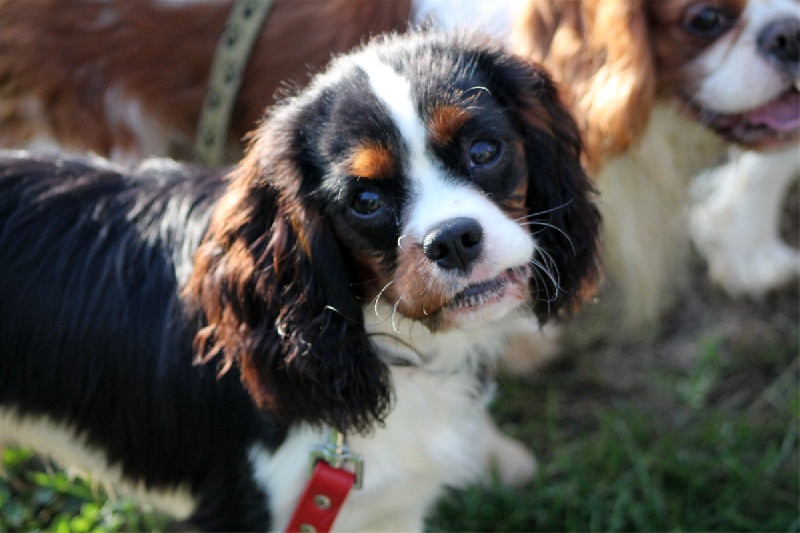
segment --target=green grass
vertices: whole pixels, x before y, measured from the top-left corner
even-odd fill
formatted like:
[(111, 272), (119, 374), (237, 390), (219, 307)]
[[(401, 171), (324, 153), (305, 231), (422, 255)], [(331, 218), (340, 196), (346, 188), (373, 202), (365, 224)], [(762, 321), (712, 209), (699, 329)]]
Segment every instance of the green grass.
[[(550, 443), (537, 478), (528, 486), (514, 490), (497, 487), (474, 487), (453, 493), (438, 506), (436, 515), (430, 522), (431, 531), (798, 531), (798, 441), (797, 406), (795, 401), (792, 418), (782, 419), (757, 415), (734, 418), (717, 409), (708, 409), (669, 425), (631, 401), (620, 401), (596, 412), (596, 428), (578, 436), (567, 437), (557, 429), (557, 422), (543, 422), (546, 441)], [(560, 395), (554, 394), (545, 410), (557, 416), (562, 408)]]
[[(588, 353), (539, 373), (531, 381), (505, 380), (494, 410), (503, 427), (538, 451), (541, 467), (535, 480), (523, 488), (511, 489), (498, 486), (476, 486), (452, 492), (438, 506), (428, 525), (432, 531), (799, 531), (800, 522), (800, 363), (797, 325), (786, 335), (777, 337), (772, 344), (743, 343), (734, 335), (721, 334), (716, 328), (703, 329), (694, 345), (689, 369), (654, 361), (641, 371), (639, 379), (621, 388), (594, 366)], [(619, 366), (612, 371), (626, 373), (625, 360), (631, 356), (623, 347), (613, 359)], [(647, 352), (647, 345), (630, 347), (630, 353)]]
[(59, 533), (80, 532), (153, 531), (166, 529), (167, 520), (152, 513), (146, 513), (131, 502), (116, 498), (111, 498), (99, 487), (92, 486), (89, 481), (70, 475), (40, 460), (27, 450), (16, 448), (4, 448), (2, 452), (2, 468), (0, 478), (0, 531), (30, 531), (45, 530)]
[[(612, 348), (600, 344), (570, 354), (528, 379), (501, 377), (499, 396), (493, 406), (495, 417), (506, 432), (530, 446), (539, 457), (540, 469), (535, 479), (524, 487), (512, 489), (493, 484), (451, 491), (438, 503), (426, 527), (432, 531), (800, 531), (800, 331), (795, 310), (781, 321), (769, 313), (749, 315), (742, 328), (722, 326), (713, 321), (696, 320), (696, 326), (676, 340), (663, 338)], [(118, 498), (111, 498), (99, 487), (55, 469), (22, 450), (5, 449), (0, 470), (0, 531), (163, 531), (170, 522)], [(787, 308), (797, 305), (794, 295)]]
[[(574, 399), (557, 379), (539, 393), (541, 416), (532, 420), (507, 422), (504, 426), (517, 438), (538, 443), (541, 469), (533, 483), (515, 490), (496, 486), (475, 486), (448, 494), (427, 524), (434, 531), (798, 531), (800, 404), (796, 391), (796, 367), (788, 366), (761, 395), (754, 398), (748, 409), (733, 416), (727, 409), (704, 402), (715, 390), (701, 371), (675, 379), (675, 395), (687, 408), (669, 422), (632, 398), (618, 398), (588, 414), (582, 412), (583, 422), (576, 426)], [(167, 522), (156, 515), (144, 514), (128, 502), (107, 498), (100, 489), (60, 471), (43, 469), (28, 452), (8, 448), (3, 455), (5, 482), (0, 482), (0, 530), (103, 531), (163, 530)], [(514, 420), (518, 404), (530, 401), (528, 382), (507, 380), (496, 410), (499, 419)], [(719, 387), (726, 375), (709, 355), (701, 367), (717, 377), (715, 382)]]

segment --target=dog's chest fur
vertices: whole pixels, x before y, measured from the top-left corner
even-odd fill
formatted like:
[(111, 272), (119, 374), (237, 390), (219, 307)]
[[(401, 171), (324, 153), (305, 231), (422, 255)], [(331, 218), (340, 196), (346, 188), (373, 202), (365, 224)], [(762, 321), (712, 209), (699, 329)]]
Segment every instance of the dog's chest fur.
[[(485, 432), (481, 431), (486, 419), (483, 413), (485, 398), (476, 388), (481, 386), (475, 376), (468, 374), (442, 376), (411, 367), (392, 367), (392, 378), (396, 396), (396, 404), (384, 427), (377, 428), (372, 436), (349, 438), (350, 449), (365, 459), (364, 488), (351, 492), (335, 524), (337, 530), (347, 531), (383, 529), (390, 530), (421, 530), (423, 517), (428, 506), (446, 485), (456, 485), (474, 479), (485, 466), (486, 445)], [(282, 529), (289, 519), (302, 489), (308, 478), (308, 449), (326, 441), (326, 432), (299, 425), (293, 429), (283, 446), (272, 453), (255, 444), (250, 450), (250, 458), (257, 483), (270, 494), (274, 530)]]

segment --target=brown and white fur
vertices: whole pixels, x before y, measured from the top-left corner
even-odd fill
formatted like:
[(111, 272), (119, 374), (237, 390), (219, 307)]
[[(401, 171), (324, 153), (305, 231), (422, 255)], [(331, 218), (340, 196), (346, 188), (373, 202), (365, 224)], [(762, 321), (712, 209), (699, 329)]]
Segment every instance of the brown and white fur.
[[(536, 0), (529, 3), (515, 30), (516, 50), (543, 62), (561, 82), (581, 126), (587, 145), (586, 159), (597, 177), (604, 220), (604, 254), (607, 270), (623, 287), (627, 322), (634, 326), (656, 318), (686, 275), (688, 184), (699, 169), (719, 159), (728, 143), (766, 153), (786, 147), (793, 151), (800, 136), (797, 49), (800, 2), (791, 0)], [(766, 154), (766, 159), (777, 157), (783, 173), (791, 159)], [(778, 257), (776, 263), (761, 268), (786, 270)], [(759, 218), (765, 208), (748, 214)], [(770, 172), (768, 164), (755, 172)]]
[[(134, 161), (149, 156), (189, 156), (208, 80), (212, 59), (234, 0), (0, 0), (0, 146), (33, 148), (57, 146), (78, 151), (88, 150), (121, 161)], [(251, 131), (284, 82), (306, 83), (309, 72), (323, 67), (333, 54), (346, 52), (371, 35), (408, 28), (409, 0), (378, 1), (364, 0), (275, 0), (248, 62), (229, 127), (234, 145)], [(239, 160), (241, 143), (231, 149), (232, 161)]]

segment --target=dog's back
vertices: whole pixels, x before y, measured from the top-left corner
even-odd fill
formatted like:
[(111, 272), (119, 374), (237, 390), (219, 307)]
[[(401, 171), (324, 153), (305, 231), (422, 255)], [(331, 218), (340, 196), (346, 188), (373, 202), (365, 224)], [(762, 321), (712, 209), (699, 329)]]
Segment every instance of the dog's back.
[[(247, 516), (230, 517), (241, 510), (239, 499), (260, 497), (245, 475), (238, 481), (239, 494), (211, 494), (214, 476), (228, 478), (241, 468), (242, 449), (261, 430), (253, 408), (234, 370), (218, 379), (215, 368), (194, 366), (191, 341), (198, 316), (180, 302), (180, 287), (190, 273), (192, 255), (205, 230), (213, 201), (225, 185), (219, 174), (200, 173), (166, 162), (150, 162), (130, 172), (96, 160), (81, 158), (31, 158), (15, 153), (0, 153), (0, 440), (32, 445), (66, 463), (85, 468), (109, 481), (143, 485), (170, 495), (172, 506), (190, 508), (180, 499), (209, 499), (209, 504), (196, 506), (215, 518), (251, 527)], [(225, 441), (212, 436), (227, 434)]]

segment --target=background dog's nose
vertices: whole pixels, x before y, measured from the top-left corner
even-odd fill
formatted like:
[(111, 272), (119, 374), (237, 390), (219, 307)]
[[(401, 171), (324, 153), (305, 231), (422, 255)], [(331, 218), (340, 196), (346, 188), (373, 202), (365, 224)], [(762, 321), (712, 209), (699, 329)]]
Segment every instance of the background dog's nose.
[(474, 219), (466, 217), (459, 217), (447, 220), (433, 228), (423, 239), (423, 250), (426, 256), (440, 267), (449, 270), (457, 269), (466, 272), (472, 264), (481, 254), (483, 231), (481, 225)]
[(782, 69), (796, 76), (800, 74), (800, 19), (781, 19), (767, 25), (758, 37), (758, 45), (762, 54)]

